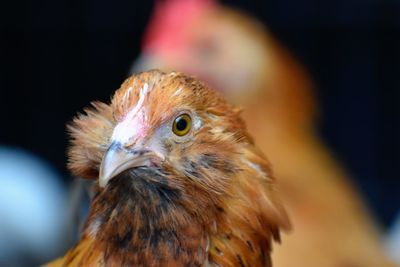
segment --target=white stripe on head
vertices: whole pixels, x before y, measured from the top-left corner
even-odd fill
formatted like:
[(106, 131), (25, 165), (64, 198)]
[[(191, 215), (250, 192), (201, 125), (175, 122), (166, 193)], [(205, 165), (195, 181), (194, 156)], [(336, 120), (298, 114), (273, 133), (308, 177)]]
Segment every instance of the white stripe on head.
[(182, 91), (182, 88), (177, 89), (174, 93), (173, 96), (179, 96), (181, 91)]
[[(144, 126), (146, 119), (146, 112), (143, 108), (143, 105), (145, 98), (149, 92), (149, 87), (147, 83), (145, 83), (142, 89), (141, 87), (139, 98), (137, 103), (116, 126), (114, 129), (111, 139), (112, 141), (116, 141), (122, 144), (126, 143), (136, 136), (139, 136), (143, 134)], [(131, 93), (132, 87), (130, 87), (124, 97), (125, 98), (129, 98)]]

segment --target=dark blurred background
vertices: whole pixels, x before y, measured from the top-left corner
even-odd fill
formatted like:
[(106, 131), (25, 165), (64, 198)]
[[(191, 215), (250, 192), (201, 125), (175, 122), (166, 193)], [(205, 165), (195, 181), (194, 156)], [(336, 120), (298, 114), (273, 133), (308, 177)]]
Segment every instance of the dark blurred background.
[[(394, 218), (400, 203), (400, 181), (398, 171), (400, 163), (400, 104), (400, 1), (375, 0), (318, 1), (314, 0), (248, 1), (222, 1), (222, 3), (243, 9), (259, 18), (310, 72), (316, 84), (321, 110), (319, 131), (336, 156), (346, 167), (381, 223), (388, 226)], [(0, 89), (0, 107), (1, 121), (0, 144), (20, 147), (40, 156), (55, 166), (58, 171), (67, 177), (65, 150), (67, 146), (66, 123), (79, 111), (94, 99), (106, 101), (125, 78), (132, 63), (139, 53), (141, 37), (153, 6), (152, 1), (127, 1), (39, 0), (35, 1), (9, 1), (0, 3)], [(62, 182), (69, 183), (68, 178)]]

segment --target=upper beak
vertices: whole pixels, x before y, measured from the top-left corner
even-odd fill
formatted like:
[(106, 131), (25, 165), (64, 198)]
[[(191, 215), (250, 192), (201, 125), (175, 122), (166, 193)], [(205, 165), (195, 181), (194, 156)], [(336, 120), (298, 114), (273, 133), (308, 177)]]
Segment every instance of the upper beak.
[(112, 143), (106, 152), (101, 163), (99, 177), (99, 183), (100, 187), (105, 187), (111, 179), (124, 171), (137, 167), (144, 166), (149, 166), (153, 160), (162, 160), (164, 159), (162, 155), (153, 151), (145, 149), (133, 150), (128, 150), (124, 148), (121, 144), (117, 143)]

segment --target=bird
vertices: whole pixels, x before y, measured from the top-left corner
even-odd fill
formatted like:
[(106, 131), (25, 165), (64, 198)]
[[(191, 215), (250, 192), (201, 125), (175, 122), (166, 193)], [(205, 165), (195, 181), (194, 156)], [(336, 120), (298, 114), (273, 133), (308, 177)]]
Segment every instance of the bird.
[(76, 245), (63, 256), (46, 266), (272, 266), (270, 255), (273, 241), (279, 241), (281, 231), (290, 229), (290, 221), (279, 198), (279, 193), (271, 167), (265, 156), (259, 150), (246, 130), (244, 121), (240, 118), (240, 110), (227, 102), (220, 94), (197, 79), (178, 72), (164, 72), (153, 70), (135, 74), (128, 78), (114, 94), (110, 103), (95, 102), (69, 124), (70, 142), (68, 167), (75, 176), (95, 180), (95, 191), (81, 238)]
[(261, 151), (267, 154), (277, 176), (280, 194), (293, 225), (293, 231), (282, 235), (282, 244), (274, 249), (272, 256), (276, 267), (298, 266), (319, 267), (357, 266), (391, 266), (385, 254), (380, 226), (369, 210), (349, 175), (323, 141), (316, 130), (317, 119), (321, 117), (315, 95), (315, 85), (311, 76), (306, 69), (273, 35), (268, 29), (253, 17), (240, 10), (227, 7), (211, 0), (170, 0), (157, 2), (144, 36), (141, 54), (131, 69), (137, 71), (152, 68), (181, 71), (199, 77), (214, 89), (222, 92), (228, 101), (243, 108), (242, 116), (246, 123), (248, 129)]

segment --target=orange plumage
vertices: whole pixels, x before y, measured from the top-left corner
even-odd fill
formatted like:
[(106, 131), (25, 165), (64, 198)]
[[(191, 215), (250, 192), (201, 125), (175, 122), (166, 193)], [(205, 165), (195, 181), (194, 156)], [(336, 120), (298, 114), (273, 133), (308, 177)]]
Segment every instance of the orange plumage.
[(126, 80), (115, 94), (110, 104), (94, 103), (92, 108), (86, 110), (86, 115), (79, 115), (70, 126), (72, 142), (69, 152), (69, 167), (75, 175), (99, 180), (82, 237), (78, 244), (62, 258), (48, 266), (271, 266), (270, 253), (272, 240), (279, 240), (279, 228), (289, 228), (288, 219), (276, 195), (275, 184), (268, 162), (256, 148), (248, 135), (236, 109), (226, 103), (220, 95), (195, 79), (179, 73), (162, 73), (157, 70), (135, 75)]
[[(317, 111), (311, 79), (303, 68), (271, 35), (263, 26), (252, 18), (234, 10), (218, 5), (212, 1), (201, 1), (169, 0), (158, 3), (144, 40), (143, 52), (136, 69), (157, 68), (183, 71), (200, 77), (217, 89), (223, 92), (230, 101), (243, 107), (243, 117), (250, 133), (261, 150), (268, 154), (278, 178), (282, 196), (293, 224), (294, 231), (283, 237), (283, 244), (275, 249), (272, 255), (276, 267), (300, 266), (315, 267), (362, 266), (386, 266), (387, 262), (381, 243), (378, 227), (366, 209), (357, 191), (350, 183), (347, 174), (336, 161), (315, 132), (314, 127)], [(182, 14), (179, 21), (174, 19), (173, 14)]]

